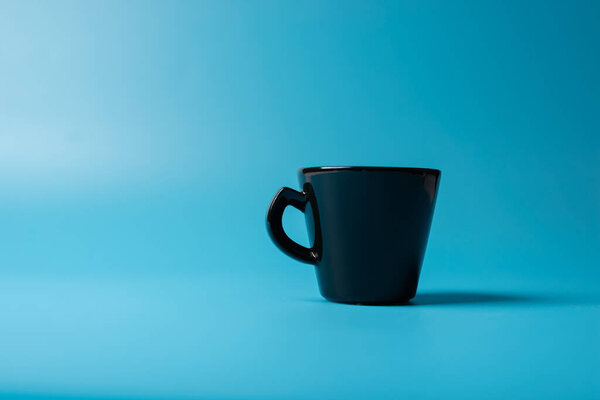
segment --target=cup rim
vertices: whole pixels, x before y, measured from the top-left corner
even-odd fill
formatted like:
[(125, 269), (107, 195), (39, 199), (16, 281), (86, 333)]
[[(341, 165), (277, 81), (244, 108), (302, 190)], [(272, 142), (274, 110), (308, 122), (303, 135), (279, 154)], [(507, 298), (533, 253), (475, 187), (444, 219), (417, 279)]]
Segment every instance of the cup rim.
[(304, 174), (321, 173), (341, 171), (370, 172), (394, 172), (417, 173), (421, 174), (424, 173), (432, 174), (438, 176), (441, 174), (441, 170), (437, 169), (408, 167), (390, 167), (368, 166), (321, 166), (317, 167), (300, 168), (299, 172)]

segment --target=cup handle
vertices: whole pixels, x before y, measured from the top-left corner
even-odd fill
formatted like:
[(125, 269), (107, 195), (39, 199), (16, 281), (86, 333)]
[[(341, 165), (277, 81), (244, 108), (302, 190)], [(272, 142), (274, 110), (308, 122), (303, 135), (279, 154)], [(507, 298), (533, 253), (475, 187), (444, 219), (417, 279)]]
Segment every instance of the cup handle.
[(301, 262), (312, 264), (316, 264), (320, 259), (321, 239), (319, 223), (316, 207), (312, 206), (313, 214), (315, 221), (315, 238), (313, 247), (309, 248), (303, 246), (295, 242), (287, 236), (283, 228), (282, 219), (285, 208), (290, 205), (305, 213), (306, 206), (314, 197), (311, 188), (309, 184), (305, 184), (304, 190), (299, 192), (288, 187), (282, 187), (274, 197), (267, 212), (266, 223), (268, 232), (272, 240), (279, 249), (289, 256)]

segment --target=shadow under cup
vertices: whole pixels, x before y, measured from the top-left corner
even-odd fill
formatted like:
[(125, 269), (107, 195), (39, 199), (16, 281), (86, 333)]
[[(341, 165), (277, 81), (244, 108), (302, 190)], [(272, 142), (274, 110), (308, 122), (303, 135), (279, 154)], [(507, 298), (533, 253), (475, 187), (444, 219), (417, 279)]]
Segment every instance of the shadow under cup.
[[(328, 300), (337, 302), (367, 304), (393, 304), (406, 302), (415, 296), (422, 263), (428, 238), (435, 205), (441, 172), (434, 169), (366, 167), (316, 167), (299, 170), (299, 180), (302, 187), (301, 193), (289, 188), (282, 188), (273, 199), (267, 214), (267, 229), (274, 243), (285, 253), (299, 261), (315, 265), (321, 294)], [(283, 211), (289, 204), (305, 213), (311, 248), (304, 247), (291, 240), (284, 232), (282, 224)]]

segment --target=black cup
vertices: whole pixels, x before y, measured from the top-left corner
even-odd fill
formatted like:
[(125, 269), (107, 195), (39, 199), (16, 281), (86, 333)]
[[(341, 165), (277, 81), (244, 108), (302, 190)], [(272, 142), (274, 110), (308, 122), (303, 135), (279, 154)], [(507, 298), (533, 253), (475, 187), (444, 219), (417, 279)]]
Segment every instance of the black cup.
[[(285, 187), (276, 194), (267, 212), (267, 229), (273, 241), (283, 252), (299, 261), (316, 265), (316, 272), (322, 297), (335, 302), (365, 304), (391, 304), (406, 303), (415, 295), (434, 210), (441, 172), (434, 169), (367, 167), (316, 167), (299, 170), (299, 176), (302, 192)], [(283, 230), (282, 219), (284, 209), (288, 204), (304, 212), (312, 248), (306, 248), (291, 240)]]

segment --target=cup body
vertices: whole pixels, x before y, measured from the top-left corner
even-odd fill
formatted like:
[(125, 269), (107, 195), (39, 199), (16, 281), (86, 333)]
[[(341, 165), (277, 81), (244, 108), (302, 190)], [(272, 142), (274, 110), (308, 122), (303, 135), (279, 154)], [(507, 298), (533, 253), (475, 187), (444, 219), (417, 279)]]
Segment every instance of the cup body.
[(440, 177), (440, 170), (409, 168), (345, 167), (318, 167), (299, 170), (300, 186), (311, 191), (305, 214), (311, 244), (318, 240), (318, 257), (315, 262), (317, 279), (322, 296), (331, 301), (347, 303), (376, 304), (403, 303), (415, 296), (435, 206)]

